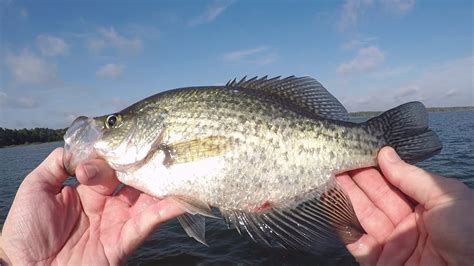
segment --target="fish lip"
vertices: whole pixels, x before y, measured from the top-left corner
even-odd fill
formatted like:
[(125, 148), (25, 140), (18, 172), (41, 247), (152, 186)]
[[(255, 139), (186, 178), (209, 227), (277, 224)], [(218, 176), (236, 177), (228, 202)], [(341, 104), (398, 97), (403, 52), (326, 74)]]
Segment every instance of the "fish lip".
[(75, 173), (76, 165), (72, 165), (71, 162), (72, 155), (70, 152), (66, 152), (67, 150), (65, 147), (63, 154), (63, 159), (62, 157), (63, 162), (63, 166), (65, 170), (69, 176), (75, 176)]
[(80, 116), (74, 120), (64, 135), (64, 150), (62, 160), (65, 171), (71, 176), (75, 176), (75, 171), (78, 164), (85, 160), (97, 158), (97, 155), (93, 147), (94, 142), (102, 136), (102, 126), (97, 123), (93, 118), (89, 118), (84, 116)]

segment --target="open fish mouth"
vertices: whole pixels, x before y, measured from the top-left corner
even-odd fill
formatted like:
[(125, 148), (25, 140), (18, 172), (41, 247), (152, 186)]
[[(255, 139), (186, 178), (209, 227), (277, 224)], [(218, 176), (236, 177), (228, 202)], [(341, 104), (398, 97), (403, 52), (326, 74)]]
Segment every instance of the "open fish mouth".
[(66, 132), (64, 136), (65, 145), (64, 146), (63, 161), (64, 167), (69, 175), (74, 176), (76, 168), (79, 162), (89, 159), (98, 158), (93, 145), (102, 135), (102, 126), (95, 122), (94, 118), (90, 118), (83, 116), (76, 118)]

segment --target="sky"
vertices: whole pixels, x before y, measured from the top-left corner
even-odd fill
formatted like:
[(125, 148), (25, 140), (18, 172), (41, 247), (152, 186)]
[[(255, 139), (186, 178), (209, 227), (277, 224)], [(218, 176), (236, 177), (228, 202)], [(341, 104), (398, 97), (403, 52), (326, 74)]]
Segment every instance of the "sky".
[(473, 1), (365, 0), (323, 1), (226, 1), (102, 1), (56, 0), (28, 1), (0, 0), (0, 127), (15, 128), (49, 127), (54, 128), (66, 128), (78, 115), (97, 116), (115, 112), (150, 95), (173, 88), (190, 86), (223, 85), (230, 79), (246, 76), (311, 76), (319, 81), (347, 107), (348, 111), (385, 110), (409, 101), (419, 100), (429, 107), (474, 105), (473, 87)]

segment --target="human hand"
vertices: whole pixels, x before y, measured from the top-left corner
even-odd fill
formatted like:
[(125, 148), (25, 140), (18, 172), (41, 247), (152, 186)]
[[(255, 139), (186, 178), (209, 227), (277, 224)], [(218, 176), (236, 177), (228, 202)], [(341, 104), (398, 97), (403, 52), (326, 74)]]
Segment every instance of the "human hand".
[(25, 178), (19, 188), (4, 225), (2, 234), (4, 251), (14, 265), (44, 264), (73, 265), (84, 264), (88, 265), (107, 264), (117, 265), (136, 249), (159, 224), (181, 214), (182, 210), (177, 207), (169, 200), (158, 200), (125, 185), (116, 195), (112, 195), (119, 184), (112, 169), (102, 160), (92, 160), (78, 166), (76, 170), (76, 176), (80, 184), (74, 187), (62, 185), (68, 175), (63, 167), (62, 157), (63, 149), (59, 148), (54, 151), (34, 170)]
[(337, 179), (348, 194), (361, 224), (367, 233), (356, 242), (346, 246), (359, 263), (366, 265), (471, 265), (474, 261), (474, 192), (458, 180), (442, 177), (425, 171), (415, 166), (407, 164), (401, 160), (392, 148), (386, 147), (380, 151), (378, 158), (381, 174), (376, 168), (368, 168), (354, 171), (338, 176)]

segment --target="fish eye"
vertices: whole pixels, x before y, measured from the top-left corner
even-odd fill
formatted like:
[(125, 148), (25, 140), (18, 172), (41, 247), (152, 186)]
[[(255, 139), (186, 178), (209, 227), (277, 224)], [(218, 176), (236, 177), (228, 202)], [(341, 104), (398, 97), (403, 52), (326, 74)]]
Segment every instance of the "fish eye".
[(107, 128), (111, 128), (115, 126), (120, 119), (119, 115), (113, 114), (107, 117), (105, 121), (105, 125)]

